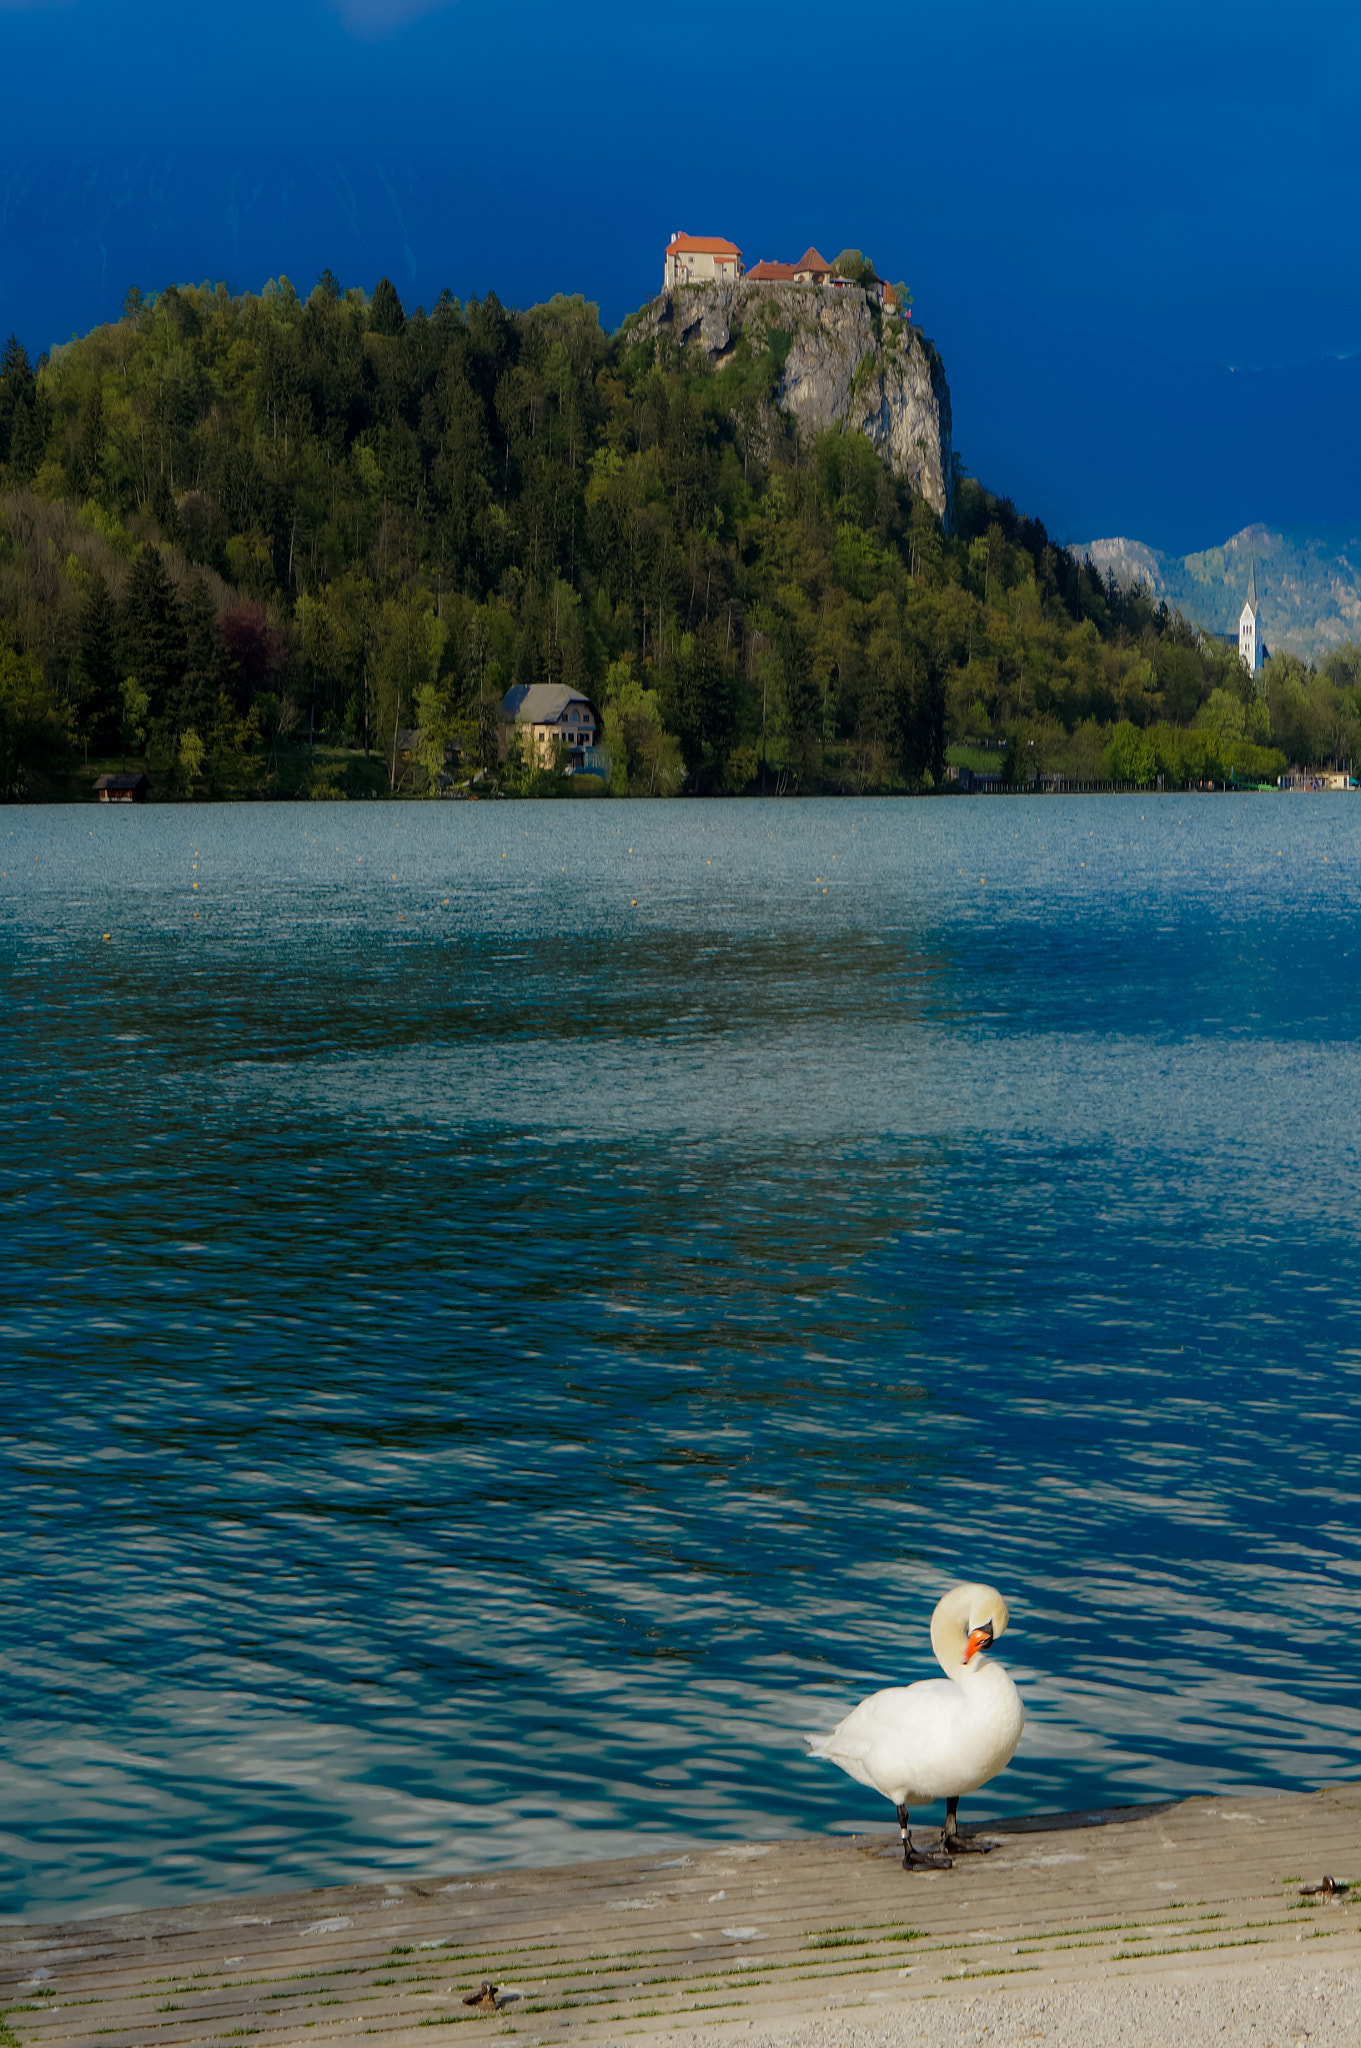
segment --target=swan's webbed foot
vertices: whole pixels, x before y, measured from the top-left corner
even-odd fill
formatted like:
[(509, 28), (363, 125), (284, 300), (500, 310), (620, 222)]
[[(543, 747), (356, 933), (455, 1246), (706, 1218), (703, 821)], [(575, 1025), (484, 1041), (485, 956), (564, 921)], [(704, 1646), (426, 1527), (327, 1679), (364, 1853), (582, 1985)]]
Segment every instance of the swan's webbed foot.
[(949, 1856), (940, 1853), (917, 1850), (912, 1844), (908, 1812), (905, 1806), (901, 1805), (896, 1808), (902, 1842), (903, 1868), (907, 1870), (927, 1868), (934, 1869), (948, 1869), (952, 1867)]
[(957, 1816), (958, 1798), (947, 1799), (946, 1821), (942, 1830), (941, 1851), (950, 1855), (978, 1853), (987, 1854), (999, 1844), (976, 1838), (964, 1839), (958, 1832)]

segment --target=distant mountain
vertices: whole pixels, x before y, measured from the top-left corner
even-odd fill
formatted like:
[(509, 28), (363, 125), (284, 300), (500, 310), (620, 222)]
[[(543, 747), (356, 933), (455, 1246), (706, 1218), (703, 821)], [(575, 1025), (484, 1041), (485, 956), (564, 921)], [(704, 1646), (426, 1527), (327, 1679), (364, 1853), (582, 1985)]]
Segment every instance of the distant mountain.
[(1126, 588), (1140, 580), (1191, 620), (1212, 632), (1234, 632), (1249, 580), (1251, 554), (1255, 551), (1263, 633), (1268, 649), (1284, 649), (1317, 664), (1337, 645), (1361, 641), (1361, 520), (1341, 526), (1274, 531), (1262, 525), (1248, 526), (1218, 547), (1180, 557), (1124, 537), (1100, 539), (1073, 548), (1079, 558), (1089, 552), (1094, 562)]

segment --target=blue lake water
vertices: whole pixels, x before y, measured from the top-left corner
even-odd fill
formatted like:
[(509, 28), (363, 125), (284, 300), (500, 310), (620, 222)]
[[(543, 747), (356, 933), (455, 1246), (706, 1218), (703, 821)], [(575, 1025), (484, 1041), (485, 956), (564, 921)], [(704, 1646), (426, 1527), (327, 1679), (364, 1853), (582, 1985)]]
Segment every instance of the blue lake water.
[(993, 1580), (1014, 1616), (1001, 1650), (1031, 1709), (1021, 1754), (964, 1817), (1240, 1786), (1314, 1785), (1361, 1774), (1361, 1290), (1359, 1201), (1361, 802), (1267, 797), (12, 810), (0, 816), (0, 1199), (0, 1913), (56, 1913), (412, 1871), (565, 1860), (699, 1838), (891, 1826), (889, 1806), (801, 1748), (869, 1688), (931, 1674), (928, 1612), (954, 1576)]

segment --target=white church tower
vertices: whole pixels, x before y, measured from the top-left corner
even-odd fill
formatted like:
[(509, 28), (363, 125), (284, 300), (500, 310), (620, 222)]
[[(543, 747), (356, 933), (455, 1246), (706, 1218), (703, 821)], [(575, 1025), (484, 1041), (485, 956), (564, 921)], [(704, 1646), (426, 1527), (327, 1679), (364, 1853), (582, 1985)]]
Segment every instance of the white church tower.
[(1240, 615), (1238, 637), (1240, 659), (1251, 676), (1258, 676), (1262, 670), (1267, 652), (1262, 636), (1255, 573), (1255, 547), (1252, 556), (1248, 593)]

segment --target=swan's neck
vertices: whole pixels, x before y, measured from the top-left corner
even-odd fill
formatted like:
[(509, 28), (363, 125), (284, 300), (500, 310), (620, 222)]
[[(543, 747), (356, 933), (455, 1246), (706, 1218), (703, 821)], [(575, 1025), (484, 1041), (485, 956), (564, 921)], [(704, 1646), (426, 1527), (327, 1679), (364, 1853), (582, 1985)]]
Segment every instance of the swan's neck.
[(948, 1674), (965, 1692), (984, 1690), (998, 1682), (1009, 1685), (1010, 1681), (1004, 1667), (990, 1662), (984, 1653), (979, 1652), (966, 1664), (960, 1659)]
[(949, 1679), (959, 1681), (969, 1667), (965, 1665), (963, 1655), (967, 1642), (967, 1629), (961, 1629), (957, 1623), (947, 1622), (938, 1610), (932, 1621), (931, 1630), (932, 1649), (939, 1665)]

